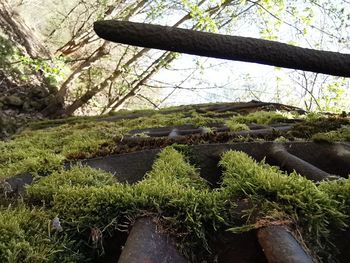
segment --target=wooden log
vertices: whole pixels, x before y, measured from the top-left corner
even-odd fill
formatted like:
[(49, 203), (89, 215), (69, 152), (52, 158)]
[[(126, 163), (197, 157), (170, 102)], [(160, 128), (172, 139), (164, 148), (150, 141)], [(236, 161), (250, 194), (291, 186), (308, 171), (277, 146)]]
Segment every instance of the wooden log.
[(256, 63), (280, 67), (314, 72), (345, 77), (350, 77), (350, 54), (344, 54), (336, 52), (325, 51), (303, 48), (274, 41), (245, 37), (225, 35), (203, 32), (179, 28), (164, 26), (113, 20), (95, 22), (94, 29), (98, 36), (109, 41), (137, 46), (178, 52), (202, 56)]

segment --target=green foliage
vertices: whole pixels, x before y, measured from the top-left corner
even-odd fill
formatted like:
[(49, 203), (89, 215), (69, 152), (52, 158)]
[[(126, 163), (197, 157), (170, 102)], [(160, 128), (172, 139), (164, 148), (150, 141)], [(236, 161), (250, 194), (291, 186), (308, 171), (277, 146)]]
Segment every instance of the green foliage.
[(40, 58), (36, 58), (34, 59), (23, 55), (18, 53), (15, 57), (17, 70), (22, 76), (22, 80), (26, 80), (35, 72), (41, 72), (45, 80), (52, 86), (57, 86), (59, 82), (63, 80), (66, 77), (64, 71), (65, 64), (64, 60), (60, 59), (54, 59), (48, 60)]
[(64, 70), (65, 66), (65, 62), (61, 59), (55, 59), (47, 60), (40, 58), (30, 58), (29, 56), (23, 55), (19, 49), (10, 41), (0, 36), (0, 65), (1, 67), (7, 75), (12, 75), (16, 79), (24, 81), (30, 80), (31, 76), (40, 71), (44, 78), (49, 85), (56, 86), (59, 82), (65, 78)]
[(329, 83), (329, 84), (322, 87), (322, 94), (318, 101), (320, 105), (322, 110), (325, 111), (337, 113), (340, 113), (345, 109), (349, 107), (349, 102), (346, 95), (347, 90), (346, 86), (347, 80), (344, 78), (339, 78), (341, 79), (336, 79)]
[(202, 30), (200, 29), (211, 32), (217, 32), (218, 30), (217, 24), (213, 18), (211, 18), (210, 14), (204, 10), (203, 9), (203, 8), (198, 5), (197, 1), (183, 0), (182, 1), (183, 5), (187, 8), (188, 8), (191, 16), (197, 23), (196, 29)]
[(15, 53), (15, 49), (10, 41), (1, 36), (0, 37), (0, 68), (6, 71), (7, 73), (7, 71), (11, 65), (11, 59), (12, 57)]

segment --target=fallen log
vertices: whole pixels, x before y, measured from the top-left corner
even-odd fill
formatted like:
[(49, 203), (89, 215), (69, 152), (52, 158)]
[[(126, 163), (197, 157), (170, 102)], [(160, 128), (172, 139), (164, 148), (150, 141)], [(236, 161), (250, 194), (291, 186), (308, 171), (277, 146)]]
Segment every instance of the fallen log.
[(316, 50), (294, 46), (274, 41), (245, 37), (224, 35), (197, 31), (179, 28), (164, 26), (113, 20), (108, 20), (104, 21), (99, 21), (94, 23), (94, 29), (98, 36), (109, 41), (143, 47), (165, 50), (183, 53), (216, 58), (249, 62), (294, 69), (345, 77), (350, 77), (350, 54), (345, 54), (336, 52)]

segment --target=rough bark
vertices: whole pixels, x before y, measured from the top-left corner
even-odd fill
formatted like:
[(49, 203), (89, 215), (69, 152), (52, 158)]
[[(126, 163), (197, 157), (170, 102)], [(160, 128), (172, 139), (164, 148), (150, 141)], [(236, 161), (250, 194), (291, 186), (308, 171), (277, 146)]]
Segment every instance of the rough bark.
[(10, 5), (6, 0), (0, 0), (0, 28), (2, 28), (7, 36), (26, 54), (33, 58), (42, 57), (50, 57), (50, 53), (47, 49), (40, 41), (36, 36), (34, 32), (27, 26), (25, 22), (20, 16)]
[(350, 54), (345, 54), (334, 52), (317, 50), (298, 47), (278, 42), (252, 38), (216, 34), (164, 26), (113, 20), (95, 22), (94, 29), (100, 37), (110, 41), (137, 46), (178, 52), (202, 56), (249, 62), (314, 72), (346, 77), (350, 77)]

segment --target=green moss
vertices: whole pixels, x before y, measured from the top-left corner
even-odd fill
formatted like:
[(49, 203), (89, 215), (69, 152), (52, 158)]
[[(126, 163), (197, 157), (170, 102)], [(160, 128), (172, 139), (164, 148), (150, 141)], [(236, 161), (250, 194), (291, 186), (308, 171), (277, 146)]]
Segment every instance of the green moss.
[[(350, 214), (350, 181), (348, 178), (347, 180), (327, 181), (321, 183), (319, 187), (322, 191), (326, 192), (331, 198), (337, 201), (337, 205), (338, 209), (344, 213), (344, 214), (349, 216)], [(348, 220), (347, 222), (349, 226), (350, 221), (348, 216)]]
[(300, 138), (310, 139), (311, 138), (316, 134), (320, 133), (324, 133), (335, 130), (339, 129), (343, 126), (346, 125), (350, 125), (350, 122), (348, 118), (325, 117), (315, 118), (317, 117), (313, 117), (311, 118), (307, 118), (303, 121), (294, 125), (292, 129), (289, 133), (294, 136)]
[[(264, 163), (257, 163), (244, 153), (229, 151), (222, 156), (221, 165), (225, 168), (223, 184), (224, 186), (224, 193), (230, 198), (250, 198), (258, 210), (250, 213), (257, 213), (261, 216), (267, 216), (271, 218), (270, 211), (279, 211), (291, 218), (293, 222), (298, 222), (304, 232), (303, 236), (319, 255), (327, 257), (327, 253), (331, 252), (331, 229), (340, 229), (345, 228), (348, 217), (343, 210), (339, 210), (339, 199), (335, 199), (330, 196), (328, 191), (323, 191), (325, 187), (320, 188), (312, 182), (301, 176), (295, 173), (288, 175), (279, 170)], [(280, 219), (272, 216), (276, 220)], [(325, 246), (329, 249), (324, 250)]]
[(266, 125), (282, 121), (288, 118), (280, 113), (272, 111), (257, 111), (259, 112), (254, 112), (249, 114), (245, 116), (238, 116), (233, 118), (236, 122), (245, 124), (254, 123), (264, 125)]
[[(117, 183), (111, 174), (87, 167), (73, 166), (69, 171), (58, 171), (47, 177), (43, 177), (27, 188), (28, 195), (25, 200), (26, 204), (40, 206), (45, 203), (45, 209), (37, 210), (46, 218), (43, 222), (33, 217), (31, 224), (44, 225), (55, 216), (59, 217), (63, 227), (62, 238), (67, 235), (71, 241), (64, 246), (70, 251), (80, 251), (91, 258), (91, 246), (103, 249), (97, 244), (93, 244), (90, 235), (93, 228), (99, 229), (104, 237), (123, 227), (126, 221), (145, 214), (152, 215), (162, 218), (174, 232), (182, 233), (178, 237), (183, 253), (194, 261), (213, 260), (207, 241), (215, 230), (229, 230), (235, 232), (243, 232), (259, 226), (259, 220), (276, 221), (288, 220), (295, 223), (306, 239), (308, 245), (321, 256), (329, 252), (332, 230), (344, 228), (349, 219), (350, 205), (350, 188), (349, 180), (338, 182), (325, 182), (317, 185), (295, 173), (288, 175), (264, 163), (257, 163), (244, 153), (231, 151), (224, 153), (221, 163), (224, 169), (222, 186), (214, 191), (210, 189), (206, 181), (200, 178), (197, 169), (188, 163), (188, 159), (172, 147), (167, 147), (160, 153), (151, 170), (142, 181), (133, 185)], [(44, 250), (52, 245), (55, 253), (46, 257), (49, 259), (59, 257), (64, 261), (67, 255), (78, 256), (66, 249), (60, 249), (60, 244), (43, 245), (47, 232), (40, 232), (36, 238), (38, 244), (30, 240), (28, 247), (44, 246)], [(241, 215), (233, 213), (237, 200), (248, 199), (252, 205), (246, 212), (248, 219), (242, 226)], [(16, 231), (23, 232), (28, 231), (25, 224), (19, 224)], [(31, 213), (26, 207), (21, 210), (24, 216)], [(177, 146), (181, 151), (188, 153), (185, 146)], [(8, 235), (3, 239), (3, 243), (10, 244)], [(197, 258), (191, 253), (196, 250)], [(34, 226), (33, 231), (39, 231)]]
[(40, 263), (45, 262), (76, 262), (83, 260), (83, 256), (77, 252), (72, 251), (68, 249), (72, 244), (63, 233), (58, 232), (51, 228), (51, 222), (54, 216), (48, 214), (44, 211), (39, 209), (33, 209), (31, 210), (21, 205), (16, 208), (0, 208), (0, 262), (11, 262), (15, 263), (20, 262), (25, 262), (32, 263), (36, 262)]
[(86, 116), (84, 117), (72, 117), (61, 119), (48, 120), (38, 121), (32, 122), (28, 124), (28, 128), (32, 130), (44, 129), (49, 128), (55, 127), (66, 124), (76, 124), (91, 121), (93, 121), (97, 119), (98, 118), (93, 116), (91, 117)]
[[(212, 233), (229, 229), (236, 232), (247, 231), (258, 226), (259, 220), (275, 221), (290, 220), (307, 239), (307, 244), (322, 255), (329, 252), (331, 237), (334, 229), (342, 229), (349, 220), (350, 209), (349, 180), (338, 182), (327, 182), (317, 185), (294, 173), (288, 176), (277, 169), (262, 163), (257, 163), (243, 153), (229, 152), (223, 156), (221, 164), (224, 168), (223, 183), (220, 188), (213, 190), (199, 176), (199, 171), (190, 163), (196, 163), (189, 147), (183, 145), (165, 148), (160, 154), (150, 171), (143, 180), (134, 185), (118, 183), (111, 174), (86, 167), (75, 166), (65, 172), (62, 165), (65, 160), (93, 156), (103, 148), (116, 144), (129, 130), (191, 124), (200, 127), (224, 122), (224, 119), (201, 114), (189, 108), (189, 112), (168, 113), (164, 115), (159, 112), (150, 113), (148, 118), (121, 119), (115, 122), (93, 122), (82, 119), (74, 118), (69, 122), (47, 123), (35, 128), (45, 127), (45, 130), (27, 129), (9, 142), (0, 142), (0, 179), (21, 173), (30, 172), (37, 175), (51, 175), (47, 177), (38, 178), (27, 190), (28, 194), (25, 198), (26, 207), (22, 206), (10, 209), (4, 208), (0, 211), (0, 218), (4, 221), (14, 219), (14, 226), (0, 221), (6, 229), (14, 229), (13, 233), (20, 233), (20, 239), (11, 239), (7, 231), (0, 243), (4, 245), (5, 252), (0, 251), (0, 262), (4, 254), (4, 262), (12, 261), (8, 260), (11, 256), (7, 250), (16, 251), (17, 259), (25, 261), (25, 256), (38, 257), (32, 262), (40, 262), (39, 258), (45, 256), (48, 261), (65, 262), (71, 257), (72, 262), (79, 261), (80, 254), (73, 251), (79, 251), (91, 259), (91, 246), (101, 249), (100, 245), (93, 243), (90, 237), (92, 228), (100, 229), (104, 237), (124, 226), (126, 222), (140, 215), (153, 215), (163, 219), (175, 232), (182, 233), (178, 237), (184, 253), (193, 261), (213, 261), (214, 255), (210, 255), (207, 241)], [(281, 121), (287, 117), (277, 113), (266, 112), (234, 117), (226, 123), (229, 127), (231, 121), (234, 129), (246, 128), (248, 123), (268, 124)], [(54, 242), (46, 243), (48, 235), (47, 226), (55, 216), (59, 216), (64, 231), (56, 235)], [(253, 206), (243, 215), (248, 217), (246, 224), (242, 223), (241, 216), (234, 213), (237, 200), (249, 199)], [(308, 118), (307, 122), (312, 122), (315, 131), (319, 119)], [(24, 244), (18, 251), (15, 247), (15, 243)], [(199, 258), (194, 258), (191, 253), (195, 250)], [(33, 213), (41, 215), (37, 217), (27, 217)], [(340, 135), (335, 135), (336, 140), (340, 140)], [(339, 122), (329, 128), (338, 127)], [(31, 224), (25, 224), (30, 218)], [(37, 236), (31, 229), (38, 232)]]
[(88, 156), (97, 151), (102, 144), (109, 143), (113, 143), (113, 139), (117, 136), (121, 134), (123, 129), (119, 127), (116, 123), (109, 123), (102, 122), (98, 123), (86, 123), (70, 125), (64, 125), (46, 130), (32, 131), (28, 130), (16, 136), (14, 140), (7, 142), (0, 142), (0, 149), (2, 153), (0, 157), (0, 178), (4, 178), (13, 176), (17, 174), (25, 173), (29, 172), (35, 175), (46, 175), (58, 169), (62, 166), (62, 162), (71, 155), (77, 156), (81, 155)]
[(218, 198), (218, 194), (210, 191), (206, 182), (200, 178), (196, 169), (186, 162), (182, 155), (170, 147), (163, 150), (153, 166), (152, 171), (147, 174), (144, 180), (134, 185), (114, 183), (108, 175), (92, 170), (79, 170), (78, 166), (69, 172), (58, 173), (43, 179), (28, 188), (29, 200), (41, 201), (50, 206), (51, 213), (59, 215), (64, 229), (72, 236), (76, 238), (88, 237), (88, 233), (93, 226), (103, 230), (103, 235), (111, 232), (125, 222), (125, 218), (133, 218), (146, 212), (157, 214), (172, 222), (175, 229), (181, 229), (181, 233), (186, 235), (184, 242), (191, 245), (191, 249), (196, 243), (200, 248), (205, 242), (205, 225), (214, 225), (222, 220), (218, 212), (225, 202)]
[(245, 124), (237, 122), (235, 119), (232, 119), (225, 121), (225, 125), (229, 128), (231, 132), (235, 132), (239, 131), (250, 130), (249, 127)]
[(221, 119), (205, 117), (193, 111), (190, 115), (185, 113), (180, 113), (162, 114), (158, 113), (151, 116), (147, 118), (140, 117), (135, 119), (127, 120), (122, 120), (118, 122), (120, 126), (124, 127), (128, 127), (131, 129), (154, 128), (170, 126), (195, 125), (193, 126), (199, 127), (203, 126), (207, 126), (210, 124), (221, 123), (224, 121)]
[[(29, 128), (18, 135), (11, 141), (7, 142), (0, 142), (0, 149), (3, 154), (0, 157), (0, 178), (5, 178), (19, 174), (28, 172), (37, 175), (46, 175), (60, 168), (64, 160), (71, 159), (88, 158), (94, 156), (101, 149), (102, 145), (107, 149), (109, 145), (115, 145), (115, 142), (120, 140), (128, 131), (135, 129), (164, 127), (165, 126), (175, 126), (191, 124), (198, 127), (220, 122), (223, 120), (204, 117), (194, 112), (190, 115), (182, 113), (173, 113), (164, 115), (160, 114), (154, 114), (149, 118), (122, 119), (115, 122), (93, 122), (88, 118), (72, 118), (61, 122), (61, 120), (44, 122), (42, 126), (35, 126), (35, 131)], [(40, 127), (49, 127), (44, 130), (37, 129)], [(53, 124), (60, 124), (59, 126), (51, 127)]]
[(59, 171), (55, 172), (49, 176), (41, 178), (39, 182), (28, 187), (27, 192), (31, 202), (37, 203), (43, 199), (48, 206), (52, 200), (54, 193), (58, 192), (62, 189), (73, 187), (82, 187), (84, 188), (93, 186), (96, 187), (102, 187), (115, 184), (116, 180), (112, 174), (99, 170), (93, 169), (89, 167), (73, 166), (70, 170), (66, 171)]
[[(17, 136), (10, 142), (0, 142), (0, 148), (3, 153), (0, 157), (0, 178), (5, 178), (19, 174), (29, 172), (35, 175), (46, 175), (60, 168), (64, 160), (71, 159), (88, 158), (96, 155), (102, 148), (108, 152), (109, 146), (115, 145), (115, 142), (120, 140), (127, 131), (135, 129), (164, 127), (165, 126), (176, 126), (192, 124), (197, 127), (203, 127), (214, 124), (223, 123), (224, 119), (214, 117), (212, 118), (198, 113), (189, 106), (187, 113), (180, 112), (161, 114), (161, 111), (151, 111), (141, 112), (150, 116), (146, 118), (141, 117), (133, 119), (121, 119), (115, 122), (96, 122), (98, 117), (89, 117), (79, 118), (75, 117), (62, 120), (54, 120), (35, 123), (26, 130)], [(234, 131), (247, 129), (246, 123), (254, 122), (257, 123), (269, 123), (278, 120), (284, 116), (273, 112), (260, 112), (250, 114), (246, 116), (238, 116), (226, 122)], [(47, 128), (41, 131), (40, 128)]]
[[(199, 177), (197, 169), (189, 164), (184, 156), (170, 146), (161, 152), (152, 169), (143, 180), (134, 185), (116, 183), (110, 174), (88, 168), (75, 167), (70, 171), (58, 173), (43, 179), (28, 188), (29, 200), (37, 202), (42, 199), (52, 214), (57, 214), (70, 237), (77, 239), (88, 238), (90, 229), (94, 227), (100, 228), (105, 236), (125, 223), (125, 218), (133, 218), (146, 213), (166, 218), (172, 229), (182, 233), (181, 242), (185, 253), (189, 256), (194, 249), (208, 248), (209, 233), (215, 229), (229, 229), (236, 232), (248, 231), (261, 219), (272, 221), (279, 221), (286, 219), (296, 223), (307, 239), (307, 243), (322, 256), (323, 251), (329, 253), (332, 229), (344, 228), (348, 219), (350, 199), (348, 181), (323, 183), (319, 186), (295, 173), (288, 175), (264, 163), (257, 163), (243, 153), (231, 151), (224, 154), (221, 161), (224, 170), (222, 187), (214, 191), (210, 190), (206, 182)], [(251, 215), (245, 226), (231, 213), (236, 205), (236, 200), (250, 199), (253, 207), (247, 212)], [(209, 254), (203, 250), (200, 255), (208, 258)]]
[(327, 142), (346, 141), (350, 141), (350, 125), (347, 125), (336, 130), (327, 132), (319, 133), (317, 133), (312, 136), (312, 140), (316, 142)]
[(275, 142), (279, 142), (282, 143), (290, 141), (288, 139), (288, 138), (283, 137), (285, 136), (281, 136), (277, 138), (273, 141)]

